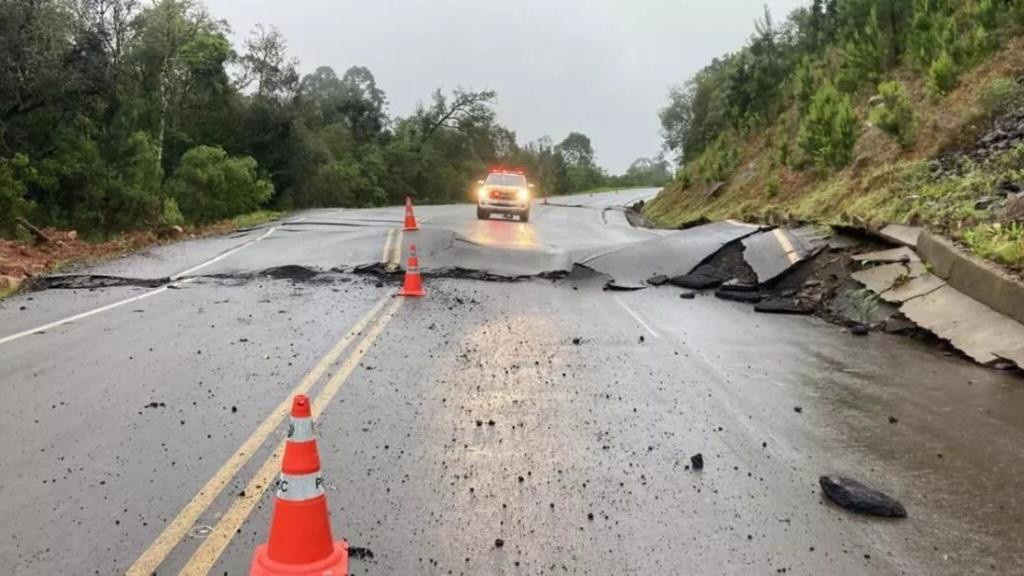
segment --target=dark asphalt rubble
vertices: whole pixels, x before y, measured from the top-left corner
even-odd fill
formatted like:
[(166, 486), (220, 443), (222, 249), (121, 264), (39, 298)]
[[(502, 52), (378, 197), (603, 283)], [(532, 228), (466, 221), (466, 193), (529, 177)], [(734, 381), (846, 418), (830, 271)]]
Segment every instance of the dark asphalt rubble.
[(849, 478), (834, 476), (821, 476), (819, 482), (824, 494), (833, 502), (843, 508), (857, 513), (874, 516), (892, 518), (905, 518), (907, 514), (906, 510), (899, 502), (887, 495), (871, 488), (858, 481)]
[(851, 275), (862, 267), (852, 257), (856, 254), (887, 247), (882, 241), (858, 230), (843, 230), (837, 232), (822, 248), (807, 258), (792, 265), (782, 274), (768, 282), (758, 284), (756, 275), (744, 258), (745, 246), (742, 240), (731, 242), (713, 254), (689, 273), (669, 278), (663, 275), (654, 275), (645, 282), (652, 287), (672, 286), (687, 289), (679, 297), (692, 299), (695, 292), (714, 290), (714, 296), (720, 299), (751, 304), (757, 313), (795, 315), (816, 315), (828, 321), (848, 328), (851, 334), (864, 335), (875, 329), (897, 334), (907, 334), (930, 341), (935, 339), (900, 315), (896, 309), (869, 297)]

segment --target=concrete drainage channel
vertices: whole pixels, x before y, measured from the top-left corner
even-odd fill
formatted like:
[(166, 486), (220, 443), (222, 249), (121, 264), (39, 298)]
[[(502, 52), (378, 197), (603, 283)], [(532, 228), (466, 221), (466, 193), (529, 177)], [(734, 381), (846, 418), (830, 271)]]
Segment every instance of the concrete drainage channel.
[[(877, 236), (851, 230), (833, 234), (807, 228), (765, 230), (728, 244), (689, 273), (673, 277), (658, 274), (646, 282), (653, 286), (673, 285), (692, 291), (713, 291), (717, 298), (752, 304), (757, 312), (814, 315), (847, 327), (853, 335), (866, 335), (874, 331), (903, 334), (952, 348), (972, 361), (1000, 370), (1020, 370), (1024, 363), (1024, 286), (997, 269), (958, 250), (952, 242), (911, 228), (893, 225)], [(917, 252), (918, 239), (926, 261)]]

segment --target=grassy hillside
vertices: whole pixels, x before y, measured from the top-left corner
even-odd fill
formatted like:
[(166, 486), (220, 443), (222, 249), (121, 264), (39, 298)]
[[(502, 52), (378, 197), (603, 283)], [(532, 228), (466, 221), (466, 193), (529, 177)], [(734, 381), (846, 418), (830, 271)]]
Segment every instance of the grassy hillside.
[[(871, 119), (882, 120), (876, 111), (893, 105), (877, 94), (877, 85), (865, 84), (848, 94), (855, 119), (855, 144), (843, 165), (824, 167), (800, 160), (801, 110), (798, 97), (784, 97), (770, 119), (741, 128), (729, 124), (699, 155), (688, 154), (676, 180), (646, 208), (646, 216), (662, 226), (677, 227), (705, 219), (736, 218), (767, 223), (806, 222), (877, 227), (890, 223), (922, 225), (957, 237), (978, 254), (1014, 269), (1024, 269), (1024, 226), (1012, 212), (1014, 196), (1024, 185), (1024, 118), (1020, 79), (1024, 74), (1024, 39), (1013, 32), (995, 49), (964, 68), (955, 87), (943, 93), (936, 91), (929, 75), (901, 60), (880, 74), (882, 80), (898, 82), (904, 95), (911, 135), (902, 144), (894, 133), (872, 125)], [(793, 94), (796, 74), (786, 79), (782, 94)], [(1006, 142), (992, 144), (993, 132)], [(836, 60), (836, 50), (822, 60)]]

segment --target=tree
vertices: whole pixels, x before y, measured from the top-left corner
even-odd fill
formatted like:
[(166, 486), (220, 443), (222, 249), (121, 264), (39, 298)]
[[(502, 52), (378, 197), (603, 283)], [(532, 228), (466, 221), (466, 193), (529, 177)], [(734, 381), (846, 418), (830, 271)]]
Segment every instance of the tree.
[(852, 35), (847, 42), (843, 53), (844, 61), (840, 75), (840, 85), (845, 91), (854, 92), (864, 81), (876, 84), (885, 68), (885, 51), (876, 8), (872, 7), (863, 29)]
[(449, 98), (439, 89), (433, 93), (431, 107), (419, 111), (421, 134), (420, 141), (425, 142), (431, 139), (439, 130), (444, 129), (462, 131), (468, 126), (479, 124), (488, 124), (494, 121), (495, 115), (492, 107), (496, 99), (496, 92), (488, 90), (476, 92), (457, 87)]
[(594, 152), (590, 138), (583, 134), (578, 132), (572, 132), (558, 145), (558, 149), (567, 163), (571, 166), (580, 167), (589, 167), (593, 165), (594, 161)]
[(670, 104), (659, 112), (666, 149), (674, 153), (678, 162), (682, 163), (699, 155), (716, 136), (728, 127), (728, 105), (725, 100), (725, 91), (729, 81), (732, 58), (714, 60), (710, 65), (699, 72), (682, 87), (676, 86), (670, 91)]
[(287, 43), (284, 37), (276, 27), (267, 28), (258, 24), (245, 42), (246, 53), (240, 59), (243, 69), (239, 85), (244, 88), (254, 87), (256, 96), (263, 98), (283, 100), (289, 98), (298, 89), (299, 77), (296, 67), (296, 61), (287, 56)]
[(191, 150), (184, 155), (180, 165), (169, 184), (172, 194), (185, 217), (193, 222), (206, 223), (253, 211), (269, 200), (273, 192), (272, 184), (258, 176), (256, 160), (248, 157), (229, 157), (222, 148), (201, 146)]
[(807, 158), (818, 168), (842, 168), (850, 162), (857, 137), (857, 122), (848, 95), (842, 94), (830, 83), (825, 83), (815, 96), (806, 113), (801, 120), (797, 142)]
[(33, 206), (25, 197), (27, 190), (25, 181), (29, 167), (29, 159), (23, 155), (17, 155), (11, 160), (0, 160), (0, 235), (14, 236), (18, 217), (25, 217)]
[(140, 28), (138, 43), (132, 54), (138, 66), (143, 97), (151, 101), (145, 108), (151, 118), (151, 128), (155, 135), (159, 159), (163, 162), (168, 127), (174, 128), (176, 117), (191, 88), (196, 84), (211, 77), (225, 79), (224, 64), (230, 55), (230, 45), (220, 24), (212, 20), (191, 0), (160, 0), (138, 17), (137, 24)]
[(915, 138), (915, 129), (913, 109), (902, 85), (896, 81), (882, 83), (878, 88), (881, 104), (871, 111), (870, 119), (873, 124), (897, 140), (905, 149), (913, 145)]

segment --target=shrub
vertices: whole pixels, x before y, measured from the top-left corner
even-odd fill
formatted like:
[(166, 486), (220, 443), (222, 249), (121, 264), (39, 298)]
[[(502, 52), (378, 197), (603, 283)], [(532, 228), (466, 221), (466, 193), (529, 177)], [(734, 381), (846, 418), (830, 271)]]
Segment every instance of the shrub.
[(958, 85), (959, 69), (953, 59), (948, 52), (944, 51), (931, 65), (928, 72), (928, 86), (931, 92), (936, 96), (948, 94), (952, 90)]
[(773, 198), (777, 196), (781, 189), (781, 182), (779, 176), (776, 174), (771, 175), (766, 184), (766, 193), (769, 198)]
[(183, 214), (188, 221), (196, 223), (206, 223), (220, 220), (256, 210), (272, 196), (273, 186), (257, 174), (257, 162), (252, 157), (229, 157), (225, 151), (218, 147), (199, 146), (190, 150), (182, 157), (181, 164), (169, 183), (170, 194), (177, 202)]
[(29, 170), (29, 162), (26, 156), (18, 154), (12, 160), (0, 159), (0, 236), (14, 237), (16, 233), (16, 217), (27, 215), (33, 204), (25, 199), (26, 187), (23, 174)]
[(985, 115), (991, 117), (997, 117), (1019, 109), (1024, 101), (1024, 90), (1014, 79), (1002, 77), (992, 80), (983, 90), (979, 97), (979, 105)]
[(912, 146), (915, 139), (915, 127), (913, 110), (904, 88), (899, 82), (894, 81), (881, 84), (878, 89), (883, 103), (870, 112), (870, 122), (894, 138), (905, 148)]
[(799, 146), (807, 158), (818, 168), (842, 168), (850, 162), (857, 137), (857, 120), (851, 105), (849, 96), (841, 93), (830, 83), (826, 83), (816, 94), (806, 113), (801, 119), (797, 140)]
[(690, 171), (683, 167), (678, 170), (676, 174), (675, 179), (681, 189), (685, 190), (690, 188), (693, 182), (692, 175)]
[(185, 220), (175, 199), (173, 198), (164, 198), (163, 207), (161, 220), (161, 224), (166, 227), (180, 226), (185, 224)]
[(727, 180), (738, 166), (740, 160), (738, 151), (735, 146), (732, 136), (727, 133), (722, 133), (711, 143), (691, 165), (693, 171), (698, 181), (703, 184), (711, 184)]

